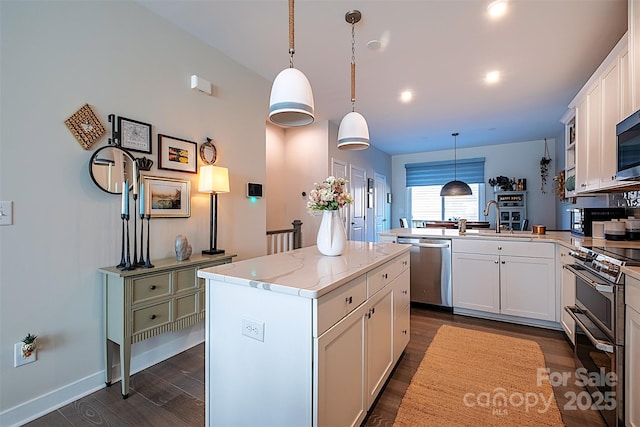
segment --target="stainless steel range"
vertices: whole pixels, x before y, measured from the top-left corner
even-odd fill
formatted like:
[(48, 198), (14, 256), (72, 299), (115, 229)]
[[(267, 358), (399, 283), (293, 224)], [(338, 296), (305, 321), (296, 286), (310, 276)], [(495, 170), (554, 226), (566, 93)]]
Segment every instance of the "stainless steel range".
[(576, 322), (575, 356), (591, 379), (586, 385), (593, 403), (592, 408), (599, 410), (609, 427), (624, 425), (624, 346), (625, 330), (624, 275), (621, 268), (626, 265), (640, 265), (640, 250), (636, 249), (600, 247), (579, 247), (569, 253), (575, 260), (575, 264), (563, 266), (575, 275), (576, 283), (576, 305), (564, 308)]

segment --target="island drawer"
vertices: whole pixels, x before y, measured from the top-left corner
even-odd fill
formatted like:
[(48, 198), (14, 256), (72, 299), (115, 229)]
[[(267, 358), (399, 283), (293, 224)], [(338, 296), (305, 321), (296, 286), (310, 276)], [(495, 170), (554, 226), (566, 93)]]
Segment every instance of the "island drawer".
[(397, 319), (398, 314), (405, 308), (410, 305), (410, 282), (409, 271), (405, 270), (398, 278), (394, 285), (394, 292), (393, 296), (394, 302), (394, 315)]
[(378, 267), (367, 273), (367, 296), (370, 297), (391, 282), (403, 272), (409, 268), (410, 258), (410, 254), (406, 253), (397, 257), (390, 261)]
[(321, 297), (314, 300), (314, 315), (316, 318), (314, 324), (314, 337), (318, 337), (365, 301), (367, 297), (367, 283), (366, 276), (363, 275), (355, 279)]
[(159, 274), (133, 279), (132, 284), (132, 303), (135, 304), (155, 298), (167, 296), (171, 294), (171, 277), (170, 273)]

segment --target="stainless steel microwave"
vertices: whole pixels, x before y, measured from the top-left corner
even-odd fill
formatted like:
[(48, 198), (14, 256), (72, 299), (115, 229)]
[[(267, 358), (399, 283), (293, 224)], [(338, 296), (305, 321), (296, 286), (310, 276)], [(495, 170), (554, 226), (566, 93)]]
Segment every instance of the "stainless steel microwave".
[(617, 124), (616, 128), (617, 140), (617, 165), (616, 180), (640, 180), (640, 109), (621, 122)]

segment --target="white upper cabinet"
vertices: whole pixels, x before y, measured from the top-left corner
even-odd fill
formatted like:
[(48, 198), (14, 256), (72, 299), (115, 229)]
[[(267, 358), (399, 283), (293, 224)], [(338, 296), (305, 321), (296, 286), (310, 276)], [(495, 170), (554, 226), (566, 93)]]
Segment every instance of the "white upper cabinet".
[(616, 124), (632, 113), (631, 66), (628, 45), (628, 37), (626, 33), (570, 104), (570, 111), (575, 111), (575, 121), (565, 121), (567, 134), (575, 131), (575, 139), (573, 145), (567, 144), (566, 149), (567, 162), (565, 168), (567, 178), (575, 173), (575, 193), (566, 192), (568, 196), (577, 194), (594, 192), (632, 185), (632, 182), (622, 182), (615, 179), (617, 167)]

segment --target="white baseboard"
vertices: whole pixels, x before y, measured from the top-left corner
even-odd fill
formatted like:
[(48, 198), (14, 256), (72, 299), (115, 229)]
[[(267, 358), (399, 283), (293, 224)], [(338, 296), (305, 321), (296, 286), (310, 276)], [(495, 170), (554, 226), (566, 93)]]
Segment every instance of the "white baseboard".
[[(102, 370), (86, 377), (8, 409), (0, 413), (0, 426), (18, 426), (34, 420), (85, 396), (105, 387), (105, 371)], [(176, 355), (194, 346), (204, 342), (204, 328), (202, 327), (186, 335), (178, 334), (175, 339), (144, 351), (136, 355), (132, 355), (131, 364), (131, 374), (138, 372)], [(113, 379), (113, 387), (120, 387), (119, 377)], [(119, 373), (119, 365), (114, 371)]]

